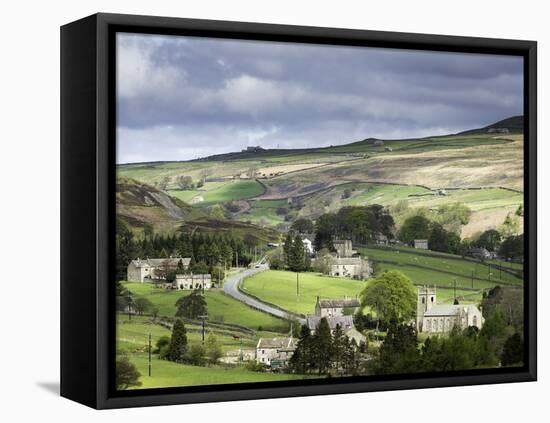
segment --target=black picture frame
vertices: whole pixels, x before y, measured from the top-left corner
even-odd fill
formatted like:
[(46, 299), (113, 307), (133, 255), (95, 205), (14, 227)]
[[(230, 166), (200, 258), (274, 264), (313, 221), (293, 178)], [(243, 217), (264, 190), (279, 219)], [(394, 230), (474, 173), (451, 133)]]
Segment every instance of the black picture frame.
[[(537, 192), (536, 169), (537, 109), (537, 46), (535, 41), (524, 41), (281, 25), (141, 16), (99, 13), (68, 24), (61, 28), (61, 395), (96, 409), (315, 395), (532, 381), (537, 379), (537, 268), (536, 264)], [(524, 368), (507, 368), (399, 376), (347, 378), (343, 380), (318, 380), (229, 385), (211, 387), (148, 389), (122, 392), (113, 390), (114, 342), (113, 270), (114, 242), (115, 139), (116, 117), (115, 111), (114, 38), (116, 31), (261, 40), (459, 52), (493, 53), (522, 56), (524, 60), (525, 169), (524, 176), (525, 208), (525, 327), (526, 362)]]

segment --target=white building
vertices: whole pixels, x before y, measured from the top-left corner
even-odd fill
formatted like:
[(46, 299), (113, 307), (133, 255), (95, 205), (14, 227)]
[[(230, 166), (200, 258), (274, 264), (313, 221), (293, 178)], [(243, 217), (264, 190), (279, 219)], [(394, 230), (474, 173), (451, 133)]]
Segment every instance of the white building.
[(212, 285), (211, 274), (177, 274), (175, 279), (172, 284), (172, 288), (181, 290), (204, 289), (211, 289)]
[(456, 326), (462, 330), (470, 326), (474, 326), (481, 330), (484, 320), (481, 311), (474, 305), (441, 305), (437, 304), (436, 289), (434, 288), (423, 287), (418, 289), (417, 310), (417, 319), (416, 324), (418, 332), (433, 333), (445, 333), (449, 332)]
[(424, 239), (415, 239), (414, 242), (414, 248), (421, 249), (428, 249), (428, 240)]
[(276, 361), (278, 367), (286, 367), (296, 348), (297, 339), (291, 337), (287, 338), (260, 338), (256, 348), (256, 362), (268, 366), (272, 366)]
[(166, 270), (170, 270), (175, 271), (180, 263), (184, 270), (188, 269), (191, 260), (190, 258), (174, 257), (168, 258), (154, 258), (152, 259), (148, 258), (144, 260), (139, 259), (133, 260), (128, 264), (127, 271), (127, 280), (134, 282), (149, 282), (155, 279), (160, 279), (159, 270), (163, 272)]
[(313, 243), (309, 238), (305, 237), (301, 239), (303, 240), (302, 241), (304, 246), (304, 250), (311, 256), (314, 252)]

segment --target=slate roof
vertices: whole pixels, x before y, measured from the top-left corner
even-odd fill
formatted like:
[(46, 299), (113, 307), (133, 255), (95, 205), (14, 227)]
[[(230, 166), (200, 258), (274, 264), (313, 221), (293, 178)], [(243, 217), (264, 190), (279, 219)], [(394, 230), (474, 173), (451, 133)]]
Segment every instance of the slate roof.
[(348, 308), (357, 307), (361, 306), (357, 299), (321, 299), (318, 301), (320, 308), (343, 308), (350, 307)]
[(424, 317), (450, 316), (455, 316), (461, 312), (462, 309), (465, 312), (469, 312), (474, 310), (475, 306), (471, 305), (433, 305), (432, 308), (424, 313)]
[[(353, 321), (353, 317), (349, 315), (344, 316), (340, 316), (326, 317), (328, 323), (331, 330), (335, 329), (338, 324), (344, 330), (348, 328), (354, 327)], [(316, 330), (322, 317), (318, 316), (308, 316), (306, 320), (308, 326), (310, 330)]]
[(133, 259), (131, 263), (137, 268), (146, 267), (158, 267), (162, 265), (165, 261), (169, 261), (170, 264), (176, 267), (181, 259), (183, 266), (187, 267), (190, 263), (191, 259), (189, 258), (173, 257), (171, 258), (149, 258), (142, 260), (140, 259), (134, 260)]
[(257, 349), (294, 349), (296, 345), (296, 338), (260, 338), (260, 339), (257, 345)]

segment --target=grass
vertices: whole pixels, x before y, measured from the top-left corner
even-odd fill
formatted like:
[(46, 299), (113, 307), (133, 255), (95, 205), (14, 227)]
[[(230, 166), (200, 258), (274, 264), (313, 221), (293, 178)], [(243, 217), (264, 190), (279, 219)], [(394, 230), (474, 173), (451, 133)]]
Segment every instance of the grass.
[[(251, 308), (219, 291), (210, 290), (205, 292), (209, 319), (215, 321), (222, 321), (225, 323), (241, 325), (256, 330), (260, 327), (265, 330), (271, 330), (277, 332), (285, 332), (288, 327), (287, 322)], [(175, 304), (178, 298), (189, 295), (189, 291), (169, 290), (165, 290), (148, 283), (129, 283), (127, 282), (123, 285), (130, 290), (134, 295), (142, 296), (147, 298), (155, 305), (159, 308), (159, 315), (174, 317), (176, 309)]]
[(492, 287), (500, 283), (519, 285), (523, 284), (522, 280), (508, 273), (499, 271), (479, 262), (461, 259), (461, 257), (448, 254), (434, 253), (435, 257), (425, 256), (426, 252), (407, 248), (402, 248), (395, 250), (384, 248), (359, 248), (362, 254), (377, 263), (381, 270), (397, 269), (401, 271), (411, 279), (415, 285), (424, 285), (424, 284), (453, 287), (455, 278), (459, 288), (472, 288), (472, 273), (474, 277), (473, 288), (479, 289)]
[(312, 273), (299, 273), (299, 280), (300, 295), (296, 296), (296, 272), (270, 270), (253, 276), (245, 280), (242, 289), (266, 301), (291, 311), (304, 314), (313, 314), (317, 296), (324, 298), (333, 298), (354, 297), (360, 293), (365, 286), (366, 282), (348, 279), (328, 277)]
[[(132, 316), (130, 320), (125, 314), (120, 314), (117, 319), (117, 352), (132, 352), (146, 351), (148, 343), (148, 337), (150, 333), (153, 347), (161, 336), (171, 336), (171, 331), (165, 327), (152, 323), (148, 317), (138, 316)], [(224, 353), (230, 350), (238, 350), (241, 346), (241, 341), (223, 333), (218, 333), (214, 333), (221, 346)], [(186, 324), (188, 342), (192, 344), (202, 342), (202, 334), (199, 326)], [(237, 335), (241, 336), (243, 348), (253, 349), (257, 343), (257, 339), (252, 337), (246, 337), (240, 333)]]
[(240, 181), (234, 181), (219, 183), (207, 183), (204, 190), (194, 190), (190, 191), (174, 190), (169, 191), (171, 195), (189, 203), (193, 197), (199, 195), (205, 200), (193, 205), (203, 207), (225, 202), (247, 199), (255, 197), (264, 193), (264, 189), (261, 184), (254, 180)]
[(134, 354), (130, 356), (130, 360), (136, 365), (141, 375), (140, 380), (143, 384), (137, 389), (150, 388), (215, 385), (220, 384), (229, 384), (253, 382), (265, 382), (304, 379), (304, 376), (291, 374), (253, 372), (241, 367), (224, 367), (220, 366), (208, 367), (203, 367), (180, 364), (154, 358), (152, 361), (152, 376), (148, 377), (148, 361), (147, 354)]

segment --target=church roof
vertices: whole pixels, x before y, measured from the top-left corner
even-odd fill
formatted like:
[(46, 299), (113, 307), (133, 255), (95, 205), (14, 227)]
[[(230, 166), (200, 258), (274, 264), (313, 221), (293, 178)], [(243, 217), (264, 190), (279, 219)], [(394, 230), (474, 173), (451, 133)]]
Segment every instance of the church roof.
[(450, 316), (455, 316), (462, 311), (467, 312), (473, 311), (476, 307), (472, 305), (435, 305), (429, 310), (424, 313), (424, 317)]

